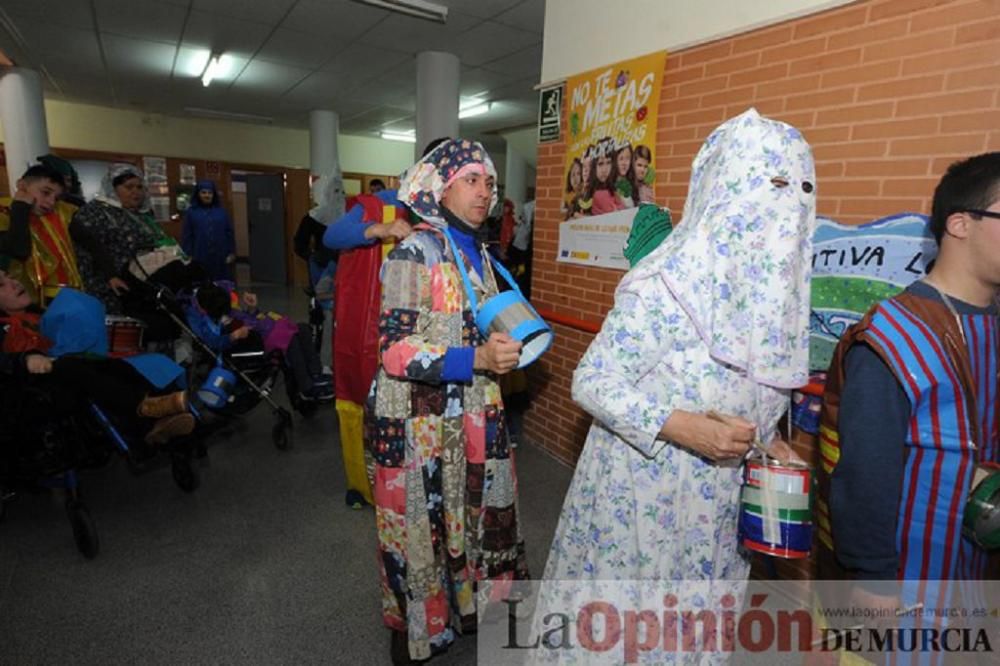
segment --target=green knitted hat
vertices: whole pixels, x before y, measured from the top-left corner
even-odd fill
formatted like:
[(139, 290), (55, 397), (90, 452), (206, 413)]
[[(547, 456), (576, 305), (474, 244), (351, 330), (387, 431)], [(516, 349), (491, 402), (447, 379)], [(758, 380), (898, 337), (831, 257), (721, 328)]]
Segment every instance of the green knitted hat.
[(653, 204), (641, 204), (636, 214), (623, 253), (632, 268), (644, 257), (657, 247), (672, 232), (672, 224), (669, 210), (660, 208)]

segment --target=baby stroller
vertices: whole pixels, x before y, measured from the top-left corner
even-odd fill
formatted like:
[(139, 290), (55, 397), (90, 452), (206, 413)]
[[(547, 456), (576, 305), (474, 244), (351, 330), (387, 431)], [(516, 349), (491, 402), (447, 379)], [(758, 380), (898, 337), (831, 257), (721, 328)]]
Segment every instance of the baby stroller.
[(220, 355), (197, 335), (178, 313), (182, 311), (180, 304), (186, 296), (175, 295), (165, 287), (158, 287), (154, 294), (158, 305), (191, 340), (197, 353), (190, 365), (188, 385), (199, 388), (193, 392), (203, 406), (219, 416), (240, 416), (250, 411), (262, 400), (269, 405), (275, 420), (272, 430), (272, 440), (277, 449), (286, 450), (292, 445), (292, 415), (271, 396), (279, 375), (285, 374), (285, 383), (291, 405), (304, 416), (311, 416), (316, 410), (315, 403), (301, 400), (284, 370), (284, 365), (279, 357), (265, 352), (261, 343), (253, 338)]

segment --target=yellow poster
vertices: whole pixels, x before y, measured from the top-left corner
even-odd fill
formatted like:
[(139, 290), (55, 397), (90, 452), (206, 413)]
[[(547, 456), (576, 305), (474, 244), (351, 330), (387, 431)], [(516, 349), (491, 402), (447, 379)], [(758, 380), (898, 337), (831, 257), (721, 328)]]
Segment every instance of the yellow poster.
[(563, 206), (564, 219), (604, 214), (632, 208), (643, 202), (655, 203), (652, 186), (655, 179), (655, 152), (657, 117), (662, 76), (667, 52), (658, 52), (573, 76), (566, 83), (566, 94), (568, 126)]

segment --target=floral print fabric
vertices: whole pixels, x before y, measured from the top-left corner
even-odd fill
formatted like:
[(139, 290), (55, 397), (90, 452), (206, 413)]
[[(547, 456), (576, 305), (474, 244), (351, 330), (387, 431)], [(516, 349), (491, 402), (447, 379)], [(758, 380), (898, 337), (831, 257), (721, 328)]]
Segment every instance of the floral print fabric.
[[(573, 375), (573, 398), (594, 417), (566, 499), (545, 570), (545, 580), (666, 580), (745, 581), (750, 565), (738, 547), (737, 521), (742, 468), (738, 461), (717, 465), (673, 443), (656, 438), (674, 409), (701, 412), (711, 409), (745, 418), (757, 424), (759, 437), (767, 443), (774, 435), (779, 417), (787, 409), (789, 392), (781, 386), (806, 375), (808, 310), (800, 315), (800, 303), (808, 307), (810, 243), (815, 218), (811, 201), (813, 173), (809, 147), (795, 129), (760, 117), (752, 110), (722, 125), (711, 135), (695, 161), (685, 218), (668, 238), (624, 277), (616, 292), (614, 306)], [(772, 173), (788, 182), (785, 188), (771, 183)]]
[(452, 139), (444, 142), (409, 169), (402, 175), (397, 197), (423, 219), (439, 226), (446, 225), (440, 204), (441, 197), (448, 184), (463, 171), (472, 167), (479, 166), (484, 173), (494, 179), (492, 197), (488, 210), (492, 210), (497, 205), (498, 193), (496, 185), (497, 173), (491, 158), (480, 143), (464, 139)]

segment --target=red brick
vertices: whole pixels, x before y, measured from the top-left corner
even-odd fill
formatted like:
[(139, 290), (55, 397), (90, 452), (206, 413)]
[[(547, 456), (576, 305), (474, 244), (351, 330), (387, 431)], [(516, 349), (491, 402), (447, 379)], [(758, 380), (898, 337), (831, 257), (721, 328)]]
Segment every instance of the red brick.
[(821, 75), (817, 74), (806, 75), (758, 84), (756, 93), (759, 98), (766, 98), (775, 96), (779, 96), (783, 97), (788, 95), (807, 92), (819, 89), (821, 79)]
[(889, 82), (885, 82), (867, 85), (858, 89), (858, 102), (870, 101), (882, 99), (897, 99), (905, 97), (913, 97), (942, 91), (944, 83), (944, 74), (934, 74), (925, 76), (920, 76)]
[(862, 50), (859, 48), (836, 52), (828, 52), (796, 60), (791, 63), (791, 71), (792, 75), (812, 73), (819, 71), (840, 69), (854, 66), (860, 63)]
[[(758, 100), (748, 103), (742, 103), (731, 105), (726, 108), (726, 117), (733, 117), (742, 113), (753, 106), (760, 114), (767, 116), (775, 116), (783, 112), (785, 103), (783, 98), (771, 98), (773, 99)], [(707, 133), (703, 137), (707, 137)]]
[(875, 123), (859, 124), (854, 126), (851, 137), (854, 140), (876, 139), (912, 136), (929, 136), (938, 133), (939, 121), (937, 117), (927, 117)]
[(705, 76), (714, 76), (722, 74), (727, 74), (757, 67), (761, 57), (759, 52), (753, 52), (727, 58), (709, 63), (705, 67)]
[(777, 63), (735, 72), (729, 76), (729, 86), (737, 86), (755, 83), (768, 82), (778, 79), (782, 79), (787, 76), (789, 69), (789, 63)]
[(678, 114), (676, 116), (678, 126), (683, 126), (697, 123), (708, 122), (721, 122), (724, 118), (724, 111), (721, 107), (714, 109), (707, 109), (690, 113)]
[(820, 126), (886, 118), (892, 117), (895, 105), (892, 101), (860, 105), (849, 105), (836, 109), (821, 110), (817, 114), (816, 122)]
[[(719, 92), (702, 96), (701, 101), (701, 106), (706, 112), (716, 106), (723, 106), (733, 103), (738, 103), (747, 106), (751, 104), (754, 98), (754, 86), (744, 86), (746, 87), (735, 88), (731, 87)], [(719, 107), (718, 111), (721, 113), (725, 110)]]
[(988, 87), (993, 88), (1000, 86), (1000, 65), (993, 64), (983, 67), (950, 72), (946, 76), (945, 90), (959, 90), (970, 88)]
[(822, 88), (829, 88), (847, 85), (867, 83), (873, 81), (890, 80), (897, 79), (902, 66), (899, 60), (870, 64), (824, 73), (821, 82)]
[(955, 111), (958, 103), (962, 109), (990, 108), (994, 106), (995, 91), (991, 90), (974, 90), (958, 95), (951, 93), (943, 95), (935, 95), (905, 100), (896, 104), (895, 116), (900, 117), (908, 117), (935, 114), (943, 114)]
[(836, 106), (854, 102), (855, 88), (840, 88), (799, 95), (790, 96), (786, 101), (785, 108), (790, 111)]
[(980, 151), (984, 148), (985, 138), (981, 133), (962, 135), (926, 137), (915, 139), (899, 139), (891, 142), (889, 154), (895, 156), (909, 156), (918, 155), (935, 156), (945, 154), (972, 154)]
[(905, 35), (910, 22), (908, 18), (901, 18), (895, 20), (866, 25), (828, 36), (827, 47), (832, 50), (873, 43), (877, 43)]
[(740, 37), (733, 39), (732, 53), (736, 54), (751, 51), (757, 51), (769, 46), (784, 44), (792, 39), (793, 29), (792, 25), (784, 25), (774, 28), (762, 29)]
[(689, 67), (674, 71), (666, 71), (662, 80), (671, 84), (676, 84), (683, 83), (694, 80), (699, 80), (704, 77), (704, 65), (696, 65), (698, 66)]
[[(838, 144), (829, 144), (816, 147), (814, 151), (817, 159), (829, 159), (833, 160), (842, 159), (849, 160), (863, 158), (886, 157), (888, 143), (884, 141), (848, 141)], [(808, 139), (808, 132), (805, 137)]]
[(993, 110), (949, 115), (941, 118), (941, 132), (946, 134), (980, 130), (988, 131), (1000, 127), (1000, 110), (994, 108)]
[(942, 71), (950, 71), (992, 62), (997, 66), (1000, 66), (995, 53), (991, 53), (985, 45), (975, 44), (970, 46), (942, 51), (903, 60), (902, 76), (908, 76), (925, 72)]
[(866, 63), (889, 59), (894, 59), (919, 56), (950, 47), (953, 42), (953, 30), (949, 28), (935, 32), (874, 43), (865, 47), (862, 60)]
[(838, 9), (823, 13), (815, 17), (802, 19), (795, 22), (794, 39), (802, 39), (816, 35), (825, 35), (829, 33), (864, 24), (868, 10), (867, 6), (862, 5), (854, 9)]
[(953, 0), (882, 0), (882, 1), (872, 5), (869, 20), (873, 22), (881, 19), (886, 18), (915, 13), (925, 9), (937, 7), (948, 4)]
[(911, 34), (936, 29), (946, 25), (959, 25), (971, 22), (977, 22), (996, 17), (998, 10), (997, 3), (993, 0), (972, 0), (964, 2), (951, 2), (940, 9), (915, 13), (909, 18)]
[(857, 179), (853, 180), (820, 180), (817, 184), (817, 195), (825, 199), (831, 197), (852, 197), (875, 196), (879, 194), (880, 185), (879, 181), (871, 179)]
[(783, 61), (792, 61), (808, 57), (825, 50), (826, 37), (820, 37), (803, 41), (796, 41), (764, 50), (761, 55), (761, 64), (765, 65)]
[(850, 177), (857, 177), (861, 176), (878, 178), (906, 176), (922, 176), (928, 174), (929, 162), (924, 159), (892, 159), (890, 160), (860, 160), (847, 162), (844, 173)]
[(882, 182), (881, 196), (925, 196), (931, 194), (936, 186), (938, 181), (936, 177), (929, 178), (903, 179), (887, 179)]
[(843, 214), (867, 215), (871, 221), (891, 214), (913, 210), (916, 206), (913, 198), (866, 197), (857, 199), (842, 199), (838, 211)]
[(826, 127), (815, 129), (811, 129), (805, 132), (805, 137), (812, 146), (829, 143), (839, 143), (848, 139), (850, 135), (851, 129), (848, 125), (840, 126)]
[[(979, 22), (969, 25), (959, 27), (956, 32), (955, 41), (956, 45), (963, 45), (971, 42), (994, 41), (1000, 37), (1000, 19), (995, 18), (992, 20), (988, 20)], [(1000, 11), (1000, 6), (995, 6), (994, 11)]]
[(817, 160), (816, 166), (817, 180), (821, 183), (827, 179), (836, 178), (843, 176), (845, 171), (845, 166), (843, 162), (837, 162), (826, 160)]
[(728, 76), (722, 75), (704, 79), (683, 84), (679, 86), (679, 97), (686, 97), (714, 92), (725, 89)]
[(686, 67), (692, 65), (711, 61), (726, 57), (732, 52), (733, 40), (727, 39), (711, 44), (697, 47), (683, 52), (679, 57), (681, 66)]

